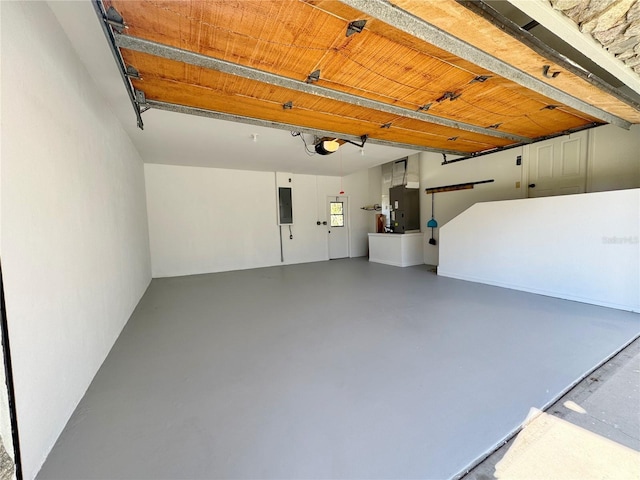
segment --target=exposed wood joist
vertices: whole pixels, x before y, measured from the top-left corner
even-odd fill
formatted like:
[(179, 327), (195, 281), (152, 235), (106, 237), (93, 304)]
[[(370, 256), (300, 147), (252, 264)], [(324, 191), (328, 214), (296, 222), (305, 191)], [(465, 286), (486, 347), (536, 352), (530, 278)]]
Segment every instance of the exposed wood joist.
[[(364, 13), (413, 36), (469, 61), (514, 82), (556, 101), (569, 106), (603, 121), (628, 129), (632, 123), (624, 119), (600, 108), (594, 106), (511, 65), (459, 38), (437, 27), (404, 9), (385, 0), (341, 0), (346, 4)], [(399, 2), (395, 2), (406, 6), (407, 2)]]

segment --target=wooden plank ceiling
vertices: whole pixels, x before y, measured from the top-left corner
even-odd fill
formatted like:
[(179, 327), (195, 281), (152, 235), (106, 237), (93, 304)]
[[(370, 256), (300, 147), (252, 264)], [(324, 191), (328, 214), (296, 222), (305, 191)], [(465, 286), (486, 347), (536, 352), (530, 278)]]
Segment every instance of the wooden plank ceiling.
[[(150, 52), (121, 47), (120, 52), (125, 64), (138, 70), (141, 79), (131, 79), (134, 88), (143, 92), (148, 100), (279, 123), (299, 127), (387, 141), (431, 150), (473, 154), (601, 124), (605, 121), (544, 96), (448, 52), (336, 0), (196, 0), (192, 1), (124, 0), (104, 0), (104, 8), (114, 7), (128, 25), (121, 35), (173, 47), (292, 80), (307, 88), (295, 89), (251, 75), (243, 75), (200, 66), (185, 58), (166, 59), (161, 48)], [(398, 7), (506, 61), (526, 73), (542, 78), (541, 64), (550, 65), (553, 71), (563, 70), (452, 0), (443, 0), (433, 3), (422, 0), (395, 0)], [(631, 123), (640, 123), (640, 111), (564, 70), (553, 85)], [(346, 36), (350, 21), (367, 20), (363, 31)], [(347, 100), (325, 95), (328, 91), (349, 94)], [(311, 81), (308, 76), (319, 69), (319, 78)], [(376, 106), (394, 106), (393, 112)], [(318, 92), (311, 91), (309, 86), (318, 87)]]

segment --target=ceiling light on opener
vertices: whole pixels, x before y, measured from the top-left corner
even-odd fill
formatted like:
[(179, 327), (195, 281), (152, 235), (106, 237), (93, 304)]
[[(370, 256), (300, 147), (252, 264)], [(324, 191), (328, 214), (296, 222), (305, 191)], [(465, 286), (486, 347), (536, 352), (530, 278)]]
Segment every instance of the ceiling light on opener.
[(337, 151), (340, 146), (339, 142), (335, 139), (333, 140), (325, 140), (318, 142), (315, 146), (315, 150), (317, 154), (324, 155), (328, 155)]

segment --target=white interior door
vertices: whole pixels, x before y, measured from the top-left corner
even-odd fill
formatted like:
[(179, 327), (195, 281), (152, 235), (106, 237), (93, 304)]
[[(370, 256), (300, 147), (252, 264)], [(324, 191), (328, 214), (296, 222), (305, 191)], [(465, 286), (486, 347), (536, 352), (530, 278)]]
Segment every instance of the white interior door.
[(587, 132), (585, 131), (538, 143), (529, 146), (529, 165), (528, 196), (533, 197), (584, 193), (586, 188), (587, 144)]
[(328, 198), (327, 206), (328, 208), (328, 229), (329, 259), (335, 259), (349, 257), (348, 197), (342, 196), (332, 196)]

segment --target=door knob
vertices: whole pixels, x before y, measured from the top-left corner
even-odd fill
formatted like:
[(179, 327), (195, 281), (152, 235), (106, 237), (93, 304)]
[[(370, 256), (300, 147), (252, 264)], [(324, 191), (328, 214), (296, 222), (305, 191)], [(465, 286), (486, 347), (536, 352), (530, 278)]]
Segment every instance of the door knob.
[(535, 188), (536, 186), (536, 184), (534, 183), (532, 183), (527, 186), (530, 188)]

